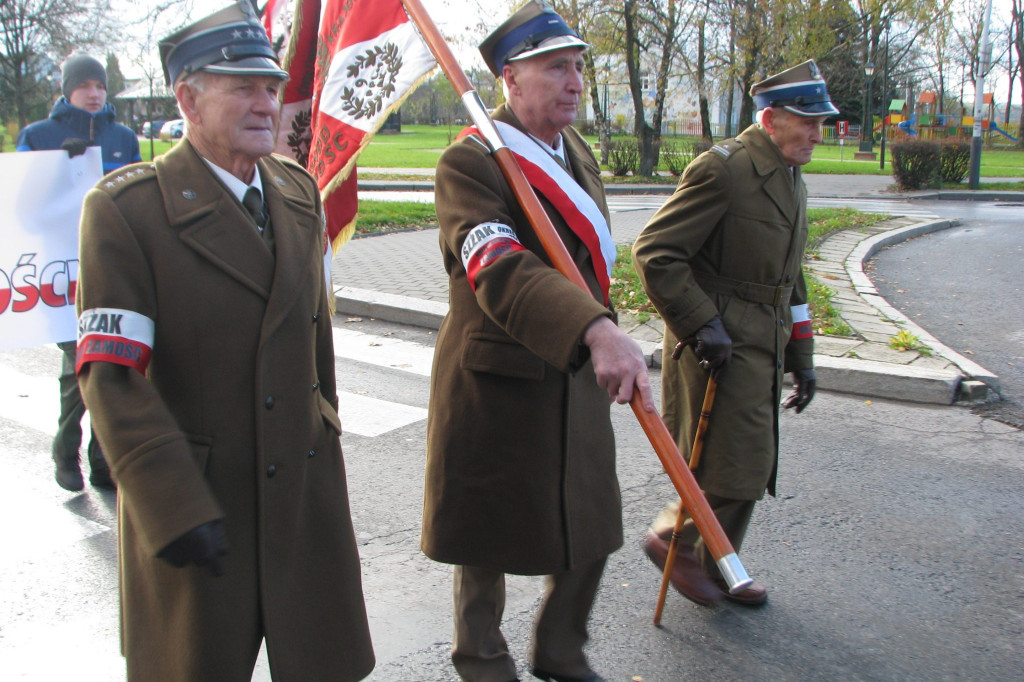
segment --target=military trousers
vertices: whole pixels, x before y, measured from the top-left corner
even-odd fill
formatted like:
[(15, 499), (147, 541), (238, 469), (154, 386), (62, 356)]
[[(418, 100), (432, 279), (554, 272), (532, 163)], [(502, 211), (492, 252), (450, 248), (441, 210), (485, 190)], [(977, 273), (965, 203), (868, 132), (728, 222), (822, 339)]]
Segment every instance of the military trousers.
[[(467, 682), (509, 682), (518, 678), (516, 666), (500, 628), (505, 602), (505, 574), (496, 570), (466, 566), (454, 566), (454, 643), (451, 657), (459, 677)], [(562, 676), (586, 678), (593, 674), (582, 649), (589, 639), (587, 625), (607, 558), (602, 558), (576, 569), (545, 577), (545, 595), (535, 621), (533, 640), (530, 652), (531, 666)]]

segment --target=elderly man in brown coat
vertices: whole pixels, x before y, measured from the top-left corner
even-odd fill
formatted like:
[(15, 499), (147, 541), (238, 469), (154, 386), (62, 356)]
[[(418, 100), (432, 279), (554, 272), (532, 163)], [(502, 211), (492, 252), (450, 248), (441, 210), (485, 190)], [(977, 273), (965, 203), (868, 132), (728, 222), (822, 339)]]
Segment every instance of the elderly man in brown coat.
[[(801, 412), (814, 396), (813, 340), (801, 263), (807, 237), (806, 190), (800, 171), (821, 138), (821, 125), (826, 117), (837, 114), (815, 62), (809, 61), (755, 84), (750, 91), (760, 111), (759, 120), (734, 139), (722, 141), (696, 159), (687, 169), (672, 197), (652, 218), (634, 243), (633, 258), (647, 292), (666, 324), (662, 385), (664, 418), (684, 454), (692, 444), (709, 376), (720, 381), (696, 477), (734, 548), (739, 551), (756, 503), (768, 489), (774, 495), (778, 452), (778, 416), (784, 372), (791, 372), (796, 389), (783, 405)], [(767, 589), (758, 582), (735, 594), (730, 594), (691, 519), (685, 525), (671, 583), (687, 598), (704, 605), (724, 598), (748, 606), (766, 602)], [(663, 568), (678, 506), (670, 506), (655, 523), (644, 549), (657, 566)]]
[(316, 184), (300, 166), (270, 156), (278, 122), (278, 90), (286, 78), (247, 0), (231, 6), (165, 40), (161, 47), (167, 76), (188, 123), (186, 138), (153, 164), (136, 164), (104, 179), (86, 198), (82, 221), (77, 376), (118, 487), (123, 651), (130, 682), (238, 682), (249, 680), (263, 639), (275, 681), (359, 680), (374, 667), (341, 450), (331, 322), (322, 265), (324, 239), (321, 206)]
[(450, 278), (450, 311), (440, 330), (434, 358), (430, 404), (422, 547), (430, 558), (455, 565), (455, 629), (452, 661), (464, 681), (507, 682), (517, 677), (517, 669), (500, 630), (506, 573), (547, 576), (547, 593), (536, 624), (530, 663), (534, 677), (561, 682), (599, 680), (583, 654), (588, 618), (608, 555), (622, 545), (621, 511), (609, 401), (626, 402), (638, 389), (648, 410), (654, 410), (642, 352), (615, 324), (608, 298), (609, 269), (615, 258), (598, 166), (584, 139), (571, 126), (580, 100), (583, 41), (549, 7), (533, 1), (506, 21), (480, 46), (486, 62), (505, 84), (508, 102), (493, 114), (502, 135), (520, 162), (591, 291), (582, 291), (553, 268), (517, 201), (480, 137), (472, 133), (443, 153), (436, 174), (436, 199), (444, 263)]

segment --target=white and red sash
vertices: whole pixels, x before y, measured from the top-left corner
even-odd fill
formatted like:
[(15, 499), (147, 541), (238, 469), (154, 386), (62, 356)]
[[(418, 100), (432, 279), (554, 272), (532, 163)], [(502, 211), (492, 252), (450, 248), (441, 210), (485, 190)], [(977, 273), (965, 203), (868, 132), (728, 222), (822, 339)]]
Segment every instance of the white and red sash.
[[(530, 185), (552, 204), (574, 233), (583, 241), (591, 255), (594, 266), (594, 271), (603, 294), (605, 304), (609, 304), (609, 288), (611, 271), (616, 258), (616, 248), (612, 238), (607, 220), (598, 205), (564, 168), (532, 138), (510, 125), (499, 121), (494, 121), (503, 139), (513, 153)], [(463, 130), (459, 137), (478, 132), (474, 126)]]

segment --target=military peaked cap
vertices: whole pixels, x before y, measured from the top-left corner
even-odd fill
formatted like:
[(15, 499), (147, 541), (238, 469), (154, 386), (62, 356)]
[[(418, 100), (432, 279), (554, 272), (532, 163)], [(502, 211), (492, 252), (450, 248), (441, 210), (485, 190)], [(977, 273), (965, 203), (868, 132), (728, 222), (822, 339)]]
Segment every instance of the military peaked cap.
[(751, 87), (750, 92), (758, 110), (770, 107), (781, 107), (798, 115), (810, 117), (835, 115), (841, 113), (833, 104), (827, 91), (826, 84), (814, 60), (809, 60), (757, 83)]
[(531, 0), (496, 29), (482, 42), (479, 48), (486, 64), (494, 75), (500, 77), (505, 63), (525, 59), (549, 51), (571, 47), (588, 48), (588, 44), (579, 37), (578, 33), (567, 25), (548, 3), (541, 0)]
[(265, 30), (257, 17), (250, 0), (238, 0), (231, 5), (163, 39), (158, 46), (168, 86), (172, 88), (180, 76), (200, 71), (232, 75), (262, 75), (288, 79), (288, 73), (281, 68), (276, 54), (272, 48)]

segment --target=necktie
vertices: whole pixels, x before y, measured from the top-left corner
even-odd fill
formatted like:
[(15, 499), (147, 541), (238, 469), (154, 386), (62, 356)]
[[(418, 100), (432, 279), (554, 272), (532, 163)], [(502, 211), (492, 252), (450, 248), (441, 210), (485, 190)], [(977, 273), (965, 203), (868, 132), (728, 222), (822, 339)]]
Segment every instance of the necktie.
[(267, 224), (267, 215), (265, 211), (260, 191), (254, 187), (250, 187), (246, 192), (242, 201), (243, 205), (248, 211), (252, 217), (258, 229), (262, 233)]

